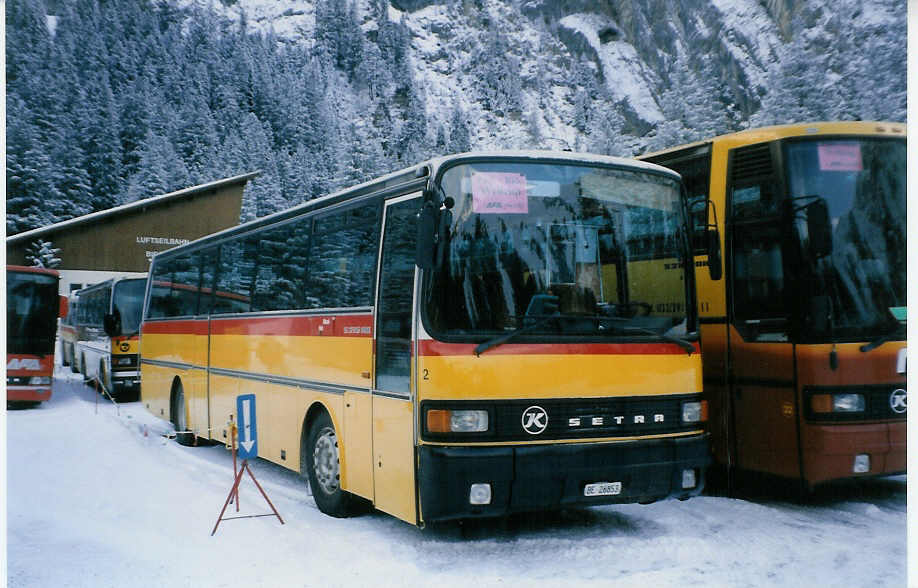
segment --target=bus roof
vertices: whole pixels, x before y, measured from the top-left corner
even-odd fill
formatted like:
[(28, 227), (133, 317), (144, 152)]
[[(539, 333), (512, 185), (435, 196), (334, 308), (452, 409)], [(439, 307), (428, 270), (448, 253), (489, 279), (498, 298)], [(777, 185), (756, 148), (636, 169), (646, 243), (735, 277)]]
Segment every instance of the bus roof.
[(717, 136), (694, 142), (671, 147), (659, 151), (643, 154), (639, 158), (649, 158), (671, 152), (702, 146), (714, 142), (725, 141), (740, 144), (751, 144), (789, 137), (819, 135), (858, 135), (899, 136), (904, 138), (906, 134), (906, 127), (905, 123), (867, 121), (824, 121), (770, 126), (755, 128)]
[(126, 276), (122, 277), (114, 277), (85, 287), (74, 291), (72, 294), (78, 297), (92, 291), (106, 286), (110, 284), (113, 286), (116, 283), (124, 281), (134, 281), (138, 280), (146, 282), (147, 278), (145, 277), (131, 277)]
[(396, 191), (411, 186), (419, 189), (444, 166), (467, 161), (478, 161), (485, 159), (520, 161), (555, 161), (614, 166), (648, 171), (680, 178), (679, 174), (665, 167), (640, 160), (593, 154), (564, 151), (518, 150), (468, 152), (432, 158), (411, 166), (294, 206), (284, 210), (205, 236), (183, 245), (154, 254), (158, 256), (179, 250), (194, 249), (209, 242), (295, 217), (311, 210), (356, 198), (390, 190)]
[(53, 269), (38, 267), (11, 265), (7, 265), (7, 271), (11, 271), (21, 273), (33, 273), (49, 275), (56, 277), (59, 277), (59, 272)]

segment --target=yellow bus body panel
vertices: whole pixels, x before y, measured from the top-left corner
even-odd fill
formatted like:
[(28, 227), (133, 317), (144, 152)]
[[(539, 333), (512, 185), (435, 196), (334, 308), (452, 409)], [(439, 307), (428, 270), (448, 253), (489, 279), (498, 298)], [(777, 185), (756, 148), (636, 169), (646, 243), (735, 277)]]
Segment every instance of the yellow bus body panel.
[(507, 355), (493, 354), (494, 349), (481, 355), (445, 356), (425, 356), (420, 358), (421, 373), (427, 374), (419, 384), (420, 400), (455, 400), (532, 398), (537, 399), (561, 398), (653, 396), (698, 393), (702, 390), (701, 357), (697, 352), (688, 357), (687, 353), (651, 355)]

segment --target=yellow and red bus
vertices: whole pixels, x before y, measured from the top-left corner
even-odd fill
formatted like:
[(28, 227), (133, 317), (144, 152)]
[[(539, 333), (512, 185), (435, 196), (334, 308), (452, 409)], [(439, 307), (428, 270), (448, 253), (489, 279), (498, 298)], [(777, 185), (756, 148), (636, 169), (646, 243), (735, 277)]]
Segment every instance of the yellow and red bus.
[(349, 514), (357, 497), (411, 524), (563, 507), (692, 497), (701, 491), (710, 457), (701, 369), (685, 206), (678, 175), (659, 166), (617, 158), (548, 152), (500, 152), (442, 157), (155, 255), (152, 265), (141, 332), (142, 401), (152, 413), (174, 423), (181, 444), (201, 438), (228, 442), (238, 395), (256, 394), (259, 457), (304, 474), (320, 510), (335, 517)]
[(58, 316), (66, 315), (66, 305), (58, 293), (59, 275), (57, 271), (43, 268), (8, 265), (6, 275), (7, 332), (7, 404), (36, 404), (50, 399), (52, 391), (54, 360), (55, 337)]
[(113, 398), (126, 399), (139, 396), (141, 382), (138, 361), (139, 330), (147, 278), (115, 278), (75, 291), (77, 301), (73, 327), (76, 331), (76, 345), (72, 362), (87, 381), (96, 381)]
[(705, 393), (711, 408), (711, 432), (716, 461), (731, 473), (738, 469), (802, 481), (806, 488), (835, 479), (891, 474), (906, 471), (906, 130), (903, 124), (867, 122), (822, 122), (754, 129), (681, 146), (641, 158), (679, 171), (694, 203), (697, 243), (705, 243), (705, 235), (723, 242), (723, 281), (712, 281), (702, 268), (710, 262), (703, 248), (696, 250), (698, 297), (704, 354)]

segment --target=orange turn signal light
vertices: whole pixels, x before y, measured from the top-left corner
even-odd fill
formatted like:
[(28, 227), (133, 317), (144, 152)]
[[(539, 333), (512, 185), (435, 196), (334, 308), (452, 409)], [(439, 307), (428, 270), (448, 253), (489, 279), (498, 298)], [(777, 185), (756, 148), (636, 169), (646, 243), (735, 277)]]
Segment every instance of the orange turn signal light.
[(450, 426), (451, 416), (451, 410), (432, 409), (427, 411), (427, 431), (434, 433), (449, 433), (451, 430)]
[(831, 394), (817, 394), (812, 396), (811, 397), (811, 407), (814, 413), (831, 413), (833, 410), (833, 399)]

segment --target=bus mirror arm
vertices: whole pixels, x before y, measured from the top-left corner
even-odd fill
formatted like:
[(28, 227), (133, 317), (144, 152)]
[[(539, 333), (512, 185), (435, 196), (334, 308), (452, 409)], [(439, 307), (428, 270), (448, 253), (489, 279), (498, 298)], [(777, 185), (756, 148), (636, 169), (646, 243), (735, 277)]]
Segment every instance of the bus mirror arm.
[(432, 269), (442, 264), (446, 251), (447, 237), (452, 220), (452, 214), (451, 210), (455, 202), (452, 197), (446, 196), (441, 200), (442, 190), (437, 186), (437, 194), (430, 192), (426, 195), (421, 209), (418, 214), (417, 221), (416, 265), (422, 269)]

